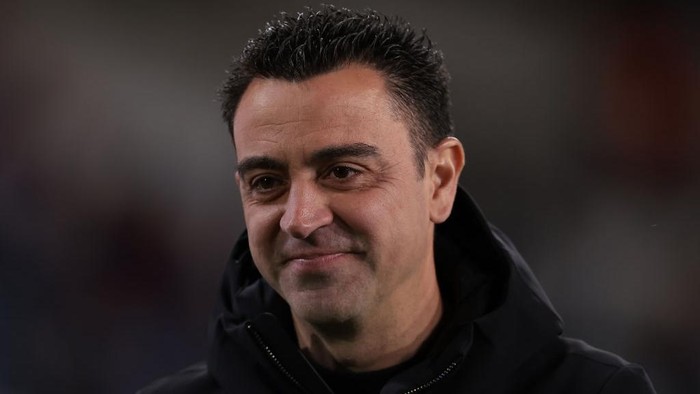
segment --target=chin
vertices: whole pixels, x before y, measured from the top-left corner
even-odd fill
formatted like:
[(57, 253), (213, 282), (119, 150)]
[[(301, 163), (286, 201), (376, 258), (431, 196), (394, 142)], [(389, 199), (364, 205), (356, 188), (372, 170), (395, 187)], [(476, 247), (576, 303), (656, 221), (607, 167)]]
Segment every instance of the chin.
[(288, 301), (295, 317), (315, 326), (346, 324), (350, 321), (356, 321), (360, 316), (361, 310), (360, 306), (361, 302), (351, 301), (347, 298), (339, 300), (334, 300), (333, 297), (322, 297), (312, 300), (307, 297), (298, 297), (304, 299), (296, 299)]
[(357, 335), (360, 321), (359, 316), (355, 313), (351, 313), (348, 311), (324, 311), (316, 310), (301, 316), (297, 315), (297, 318), (312, 326), (316, 331), (330, 337), (334, 337), (338, 339), (350, 340)]
[(308, 281), (301, 286), (299, 282), (295, 281), (292, 286), (286, 286), (282, 283), (282, 291), (287, 290), (284, 297), (297, 318), (310, 322), (338, 323), (356, 319), (367, 309), (368, 303), (373, 293), (371, 286), (368, 286), (367, 281), (355, 280), (329, 280), (325, 278), (321, 281), (315, 282)]

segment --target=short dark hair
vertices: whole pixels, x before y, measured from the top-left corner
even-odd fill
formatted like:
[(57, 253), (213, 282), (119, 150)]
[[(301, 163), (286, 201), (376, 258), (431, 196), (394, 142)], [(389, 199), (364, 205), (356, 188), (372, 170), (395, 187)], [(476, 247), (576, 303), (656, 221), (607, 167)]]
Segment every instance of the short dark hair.
[(357, 11), (326, 5), (317, 10), (308, 8), (294, 16), (282, 13), (266, 24), (256, 37), (248, 41), (241, 55), (234, 60), (228, 72), (229, 76), (220, 92), (223, 116), (230, 133), (233, 134), (233, 117), (241, 97), (253, 78), (276, 78), (292, 81), (302, 81), (353, 64), (367, 65), (377, 70), (385, 77), (392, 102), (399, 115), (406, 118), (420, 174), (423, 174), (426, 149), (435, 145), (453, 133), (448, 86), (449, 75), (444, 65), (442, 52), (434, 47), (424, 30), (419, 34), (405, 21), (398, 17), (387, 17), (373, 10)]

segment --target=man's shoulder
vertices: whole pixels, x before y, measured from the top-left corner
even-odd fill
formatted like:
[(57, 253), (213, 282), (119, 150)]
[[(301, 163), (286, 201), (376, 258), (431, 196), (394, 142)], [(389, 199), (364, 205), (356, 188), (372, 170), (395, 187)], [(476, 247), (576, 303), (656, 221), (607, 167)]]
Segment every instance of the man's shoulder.
[(569, 338), (562, 338), (566, 346), (565, 356), (557, 374), (574, 385), (589, 384), (600, 387), (600, 393), (655, 393), (653, 387), (645, 371), (640, 365), (629, 362), (617, 355), (594, 347), (581, 340)]
[(210, 376), (207, 369), (206, 363), (201, 362), (183, 369), (175, 374), (157, 380), (138, 391), (136, 394), (157, 394), (161, 393), (176, 394), (207, 393), (219, 393), (220, 390), (218, 386)]

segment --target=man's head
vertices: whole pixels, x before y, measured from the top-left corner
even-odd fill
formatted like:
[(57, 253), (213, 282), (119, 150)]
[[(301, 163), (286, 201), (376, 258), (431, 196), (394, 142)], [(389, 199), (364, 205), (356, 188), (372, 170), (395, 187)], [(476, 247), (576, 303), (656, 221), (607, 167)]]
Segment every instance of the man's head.
[(398, 18), (389, 18), (372, 11), (358, 12), (326, 6), (317, 11), (309, 9), (295, 16), (281, 14), (279, 18), (268, 23), (256, 38), (250, 40), (229, 71), (229, 77), (221, 91), (223, 116), (233, 134), (233, 118), (241, 97), (254, 78), (270, 78), (291, 81), (302, 81), (353, 64), (365, 65), (374, 68), (384, 77), (396, 116), (404, 119), (408, 125), (419, 174), (422, 174), (426, 149), (435, 145), (454, 132), (449, 110), (450, 103), (447, 85), (449, 77), (443, 63), (441, 52), (434, 48), (425, 34), (417, 35), (410, 25)]
[[(416, 173), (417, 139), (416, 125), (423, 127), (423, 117), (411, 113), (422, 110), (424, 104), (418, 97), (420, 87), (440, 91), (445, 122), (449, 122), (444, 74), (441, 63), (432, 63), (432, 78), (419, 78), (411, 85), (405, 80), (413, 78), (406, 70), (426, 74), (414, 66), (427, 62), (410, 58), (408, 54), (387, 43), (405, 42), (411, 34), (395, 26), (374, 39), (382, 42), (384, 58), (358, 18), (378, 32), (388, 29), (374, 13), (356, 15), (327, 8), (323, 14), (307, 14), (305, 23), (281, 21), (261, 34), (276, 44), (250, 44), (244, 58), (259, 60), (260, 67), (250, 60), (235, 71), (226, 89), (231, 100), (230, 123), (238, 158), (236, 178), (241, 194), (251, 256), (262, 277), (288, 302), (297, 325), (344, 327), (345, 334), (349, 325), (386, 331), (387, 325), (426, 331), (435, 324), (441, 310), (433, 256), (434, 225), (449, 217), (464, 159), (462, 145), (445, 130), (421, 138), (419, 177)], [(338, 60), (332, 65), (310, 69), (304, 51), (331, 40), (336, 48), (352, 48), (351, 57), (327, 54)], [(290, 48), (285, 53), (290, 64), (276, 65), (279, 46)], [(435, 60), (440, 58), (430, 50), (419, 51), (412, 40), (412, 51)], [(343, 39), (337, 35), (345, 20), (360, 31), (347, 30)], [(388, 76), (391, 69), (404, 69), (404, 79)], [(439, 79), (442, 87), (428, 86), (427, 80)], [(377, 59), (373, 60), (362, 51), (371, 51)], [(262, 66), (278, 71), (261, 73)], [(416, 98), (398, 90), (398, 84)], [(266, 56), (251, 54), (255, 51), (267, 52)], [(314, 22), (315, 17), (334, 20)], [(296, 327), (301, 341), (304, 330)], [(276, 36), (284, 30), (287, 38)]]

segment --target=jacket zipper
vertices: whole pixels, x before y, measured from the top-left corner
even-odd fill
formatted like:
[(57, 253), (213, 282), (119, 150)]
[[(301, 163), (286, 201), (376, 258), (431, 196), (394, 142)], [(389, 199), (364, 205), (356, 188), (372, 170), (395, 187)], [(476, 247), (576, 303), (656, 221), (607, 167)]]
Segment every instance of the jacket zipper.
[[(247, 322), (246, 327), (252, 335), (256, 342), (266, 355), (283, 375), (287, 377), (294, 385), (302, 391), (305, 392), (304, 388), (299, 382), (284, 366), (263, 339), (257, 331), (253, 328), (252, 324), (248, 323)], [(441, 373), (429, 381), (404, 393), (405, 394), (414, 394), (425, 390), (438, 383), (448, 376), (456, 367), (459, 363), (460, 360), (455, 360), (448, 365)]]
[(423, 384), (408, 391), (404, 392), (404, 394), (412, 394), (420, 392), (425, 390), (438, 383), (448, 376), (456, 368), (460, 361), (459, 359), (454, 361), (449, 365), (438, 375), (429, 381)]
[(307, 392), (299, 382), (284, 366), (273, 352), (271, 348), (265, 343), (263, 339), (257, 331), (253, 328), (252, 324), (248, 323), (247, 322), (246, 327), (252, 335), (257, 343), (267, 356), (277, 368), (279, 370), (298, 388), (303, 392)]

